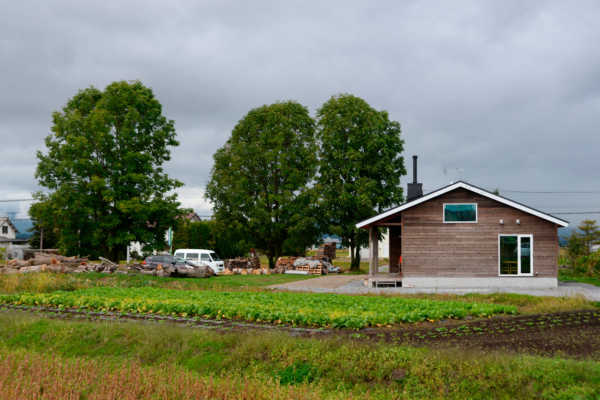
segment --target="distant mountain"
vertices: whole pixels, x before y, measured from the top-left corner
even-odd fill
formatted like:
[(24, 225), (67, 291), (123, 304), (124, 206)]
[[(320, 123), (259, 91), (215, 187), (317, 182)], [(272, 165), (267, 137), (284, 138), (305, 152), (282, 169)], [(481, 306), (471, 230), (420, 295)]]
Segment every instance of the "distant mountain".
[(566, 246), (569, 238), (574, 230), (576, 230), (576, 228), (566, 227), (564, 228), (559, 228), (558, 231), (559, 245), (562, 247)]

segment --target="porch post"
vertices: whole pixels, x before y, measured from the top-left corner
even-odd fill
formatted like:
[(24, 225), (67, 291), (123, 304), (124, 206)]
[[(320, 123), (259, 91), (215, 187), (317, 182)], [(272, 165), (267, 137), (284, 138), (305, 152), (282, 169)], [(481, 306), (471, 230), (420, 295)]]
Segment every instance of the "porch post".
[(369, 226), (369, 252), (370, 256), (369, 263), (369, 275), (374, 276), (378, 271), (378, 250), (377, 229), (375, 226)]

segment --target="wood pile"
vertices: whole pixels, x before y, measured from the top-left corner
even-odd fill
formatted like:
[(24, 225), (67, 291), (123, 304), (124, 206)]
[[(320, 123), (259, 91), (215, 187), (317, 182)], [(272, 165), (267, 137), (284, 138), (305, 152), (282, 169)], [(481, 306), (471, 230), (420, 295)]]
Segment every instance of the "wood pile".
[(236, 269), (252, 269), (252, 266), (249, 259), (244, 257), (239, 257), (232, 259), (228, 259), (224, 261), (224, 268), (227, 269), (231, 270)]
[(223, 274), (226, 275), (241, 274), (246, 275), (251, 274), (258, 275), (271, 273), (268, 268), (261, 268), (260, 259), (252, 248), (249, 257), (239, 257), (232, 259), (228, 259), (224, 261), (224, 269)]
[(307, 257), (279, 257), (276, 263), (275, 272), (278, 273), (284, 273), (287, 271), (302, 271), (311, 274), (318, 274), (316, 275), (326, 274), (332, 272), (340, 272), (340, 268), (332, 266), (327, 256), (320, 256)]
[(0, 265), (0, 273), (18, 273), (41, 272), (74, 273), (91, 272), (128, 274), (129, 273), (138, 273), (156, 276), (175, 276), (206, 277), (214, 275), (213, 270), (206, 266), (197, 267), (188, 265), (182, 266), (164, 266), (160, 265), (156, 268), (152, 268), (150, 265), (135, 264), (124, 264), (120, 265), (101, 257), (99, 263), (90, 263), (87, 258), (67, 257), (56, 254), (43, 253), (37, 252), (34, 257), (27, 260), (9, 260), (6, 265)]
[(325, 243), (321, 245), (317, 251), (316, 257), (327, 257), (329, 262), (336, 258), (336, 243), (334, 242), (328, 242), (330, 243)]
[(225, 268), (221, 274), (222, 275), (267, 275), (271, 274), (271, 271), (267, 268), (233, 268), (231, 269)]
[(294, 268), (294, 264), (295, 260), (299, 257), (279, 257), (276, 262), (275, 267), (275, 272), (278, 273), (285, 273), (286, 270), (293, 270)]

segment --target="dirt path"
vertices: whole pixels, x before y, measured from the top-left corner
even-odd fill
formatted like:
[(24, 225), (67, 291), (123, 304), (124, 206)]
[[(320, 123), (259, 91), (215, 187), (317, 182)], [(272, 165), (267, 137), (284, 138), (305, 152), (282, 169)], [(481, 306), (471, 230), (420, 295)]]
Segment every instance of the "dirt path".
[(362, 283), (367, 276), (368, 275), (327, 275), (311, 279), (296, 281), (288, 283), (268, 286), (270, 288), (274, 288), (292, 290), (310, 291), (314, 289), (325, 289), (323, 290), (341, 288), (350, 284), (358, 281)]
[(206, 320), (141, 314), (104, 313), (76, 310), (62, 310), (39, 307), (11, 306), (1, 306), (0, 312), (21, 312), (36, 313), (44, 317), (64, 319), (153, 322), (160, 321), (181, 324), (192, 328), (211, 329), (221, 332), (254, 330), (279, 331), (295, 336), (306, 337), (339, 337), (362, 342), (382, 342), (433, 347), (456, 347), (464, 349), (498, 350), (551, 356), (556, 355), (579, 358), (588, 358), (600, 360), (600, 310), (589, 310), (548, 314), (496, 317), (483, 320), (450, 320), (433, 323), (422, 323), (390, 328), (368, 328), (359, 330), (327, 329), (284, 326), (227, 321)]

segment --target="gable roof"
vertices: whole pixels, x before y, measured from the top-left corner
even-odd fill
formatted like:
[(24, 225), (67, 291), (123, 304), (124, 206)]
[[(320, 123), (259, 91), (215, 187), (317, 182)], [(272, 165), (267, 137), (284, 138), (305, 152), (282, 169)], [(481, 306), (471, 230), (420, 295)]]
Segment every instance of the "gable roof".
[(32, 220), (28, 218), (16, 218), (11, 220), (17, 231), (16, 238), (18, 239), (22, 239), (26, 240), (30, 239), (33, 235), (32, 229), (34, 225)]
[(416, 199), (384, 212), (380, 214), (355, 224), (357, 228), (361, 228), (388, 217), (402, 211), (442, 195), (449, 192), (460, 188), (465, 189), (504, 204), (553, 223), (562, 227), (568, 226), (568, 221), (563, 220), (520, 203), (492, 193), (476, 186), (469, 184), (463, 181), (460, 181), (441, 188)]
[(19, 231), (12, 221), (9, 217), (0, 217), (0, 223), (8, 223), (12, 228), (15, 232), (15, 233), (19, 233)]

